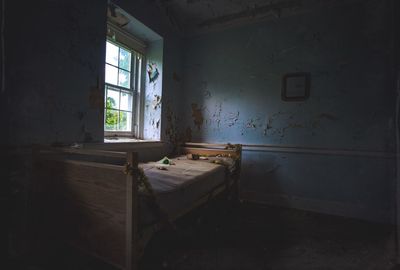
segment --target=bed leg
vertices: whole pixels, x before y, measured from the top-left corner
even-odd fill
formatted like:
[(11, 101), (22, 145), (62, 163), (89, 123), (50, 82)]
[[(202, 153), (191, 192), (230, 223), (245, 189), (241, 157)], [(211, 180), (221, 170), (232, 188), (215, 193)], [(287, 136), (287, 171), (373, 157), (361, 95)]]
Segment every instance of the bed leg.
[(127, 167), (131, 168), (127, 174), (127, 203), (126, 208), (127, 212), (126, 219), (126, 270), (138, 270), (138, 176), (137, 172), (138, 164), (138, 157), (137, 153), (133, 152), (127, 152)]

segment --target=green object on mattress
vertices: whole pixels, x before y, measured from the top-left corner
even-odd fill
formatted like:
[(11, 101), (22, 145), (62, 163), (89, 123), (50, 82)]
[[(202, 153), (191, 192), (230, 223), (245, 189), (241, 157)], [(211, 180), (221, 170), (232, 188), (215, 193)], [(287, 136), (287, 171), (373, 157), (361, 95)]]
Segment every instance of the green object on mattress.
[(164, 158), (157, 162), (162, 164), (171, 165), (172, 163), (172, 162), (168, 157), (164, 157)]

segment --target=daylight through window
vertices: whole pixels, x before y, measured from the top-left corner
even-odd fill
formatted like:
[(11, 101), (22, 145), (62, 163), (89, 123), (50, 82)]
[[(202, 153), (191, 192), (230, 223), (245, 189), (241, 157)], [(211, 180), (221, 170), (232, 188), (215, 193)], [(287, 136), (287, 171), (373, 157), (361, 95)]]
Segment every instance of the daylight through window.
[(135, 123), (136, 98), (138, 89), (140, 85), (140, 73), (142, 62), (142, 55), (136, 52), (118, 44), (108, 40), (106, 43), (105, 90), (105, 119), (104, 128), (106, 133), (124, 134), (129, 134), (133, 135)]

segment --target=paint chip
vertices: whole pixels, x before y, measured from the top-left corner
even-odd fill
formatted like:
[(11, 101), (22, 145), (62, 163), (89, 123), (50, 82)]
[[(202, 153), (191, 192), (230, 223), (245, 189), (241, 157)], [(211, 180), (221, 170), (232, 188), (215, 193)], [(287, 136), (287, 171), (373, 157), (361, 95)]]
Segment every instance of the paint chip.
[(198, 107), (198, 104), (194, 103), (192, 103), (191, 105), (192, 111), (192, 115), (194, 124), (200, 131), (202, 124), (203, 126), (204, 119), (202, 113), (201, 108)]

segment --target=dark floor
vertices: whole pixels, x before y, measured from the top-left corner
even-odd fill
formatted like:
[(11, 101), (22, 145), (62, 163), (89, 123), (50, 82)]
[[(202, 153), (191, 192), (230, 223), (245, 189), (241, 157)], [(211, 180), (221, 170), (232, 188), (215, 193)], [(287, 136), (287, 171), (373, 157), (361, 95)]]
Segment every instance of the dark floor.
[[(294, 269), (299, 270), (306, 269), (319, 270), (375, 269), (380, 270), (393, 269), (395, 248), (393, 231), (391, 227), (354, 220), (293, 210), (244, 204), (233, 210), (220, 203), (197, 211), (178, 222), (178, 230), (159, 233), (150, 243), (141, 262), (141, 269), (184, 269), (197, 270), (220, 269), (239, 270), (275, 269), (279, 270)], [(33, 263), (15, 268), (35, 270), (50, 269), (81, 270), (104, 269), (113, 269), (112, 267), (102, 264), (97, 261), (64, 249), (56, 258), (48, 258), (48, 262)]]

